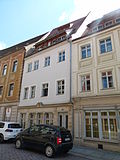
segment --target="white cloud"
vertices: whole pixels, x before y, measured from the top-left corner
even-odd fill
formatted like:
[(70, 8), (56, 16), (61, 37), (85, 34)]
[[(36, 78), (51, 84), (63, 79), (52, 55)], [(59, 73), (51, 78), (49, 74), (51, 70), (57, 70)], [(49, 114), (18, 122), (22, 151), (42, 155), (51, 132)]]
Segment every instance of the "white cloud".
[(62, 22), (68, 18), (68, 14), (64, 11), (59, 18), (59, 22)]
[(88, 23), (92, 22), (91, 21), (101, 17), (105, 14), (117, 9), (118, 9), (120, 1), (118, 0), (110, 0), (109, 2), (104, 0), (96, 1), (98, 0), (90, 0), (92, 1), (84, 0), (73, 0), (74, 2), (74, 9), (71, 15), (69, 15), (69, 21), (75, 20), (84, 16), (86, 16), (91, 10), (91, 14), (90, 12)]
[(4, 42), (0, 42), (0, 50), (5, 49), (6, 48), (6, 44)]

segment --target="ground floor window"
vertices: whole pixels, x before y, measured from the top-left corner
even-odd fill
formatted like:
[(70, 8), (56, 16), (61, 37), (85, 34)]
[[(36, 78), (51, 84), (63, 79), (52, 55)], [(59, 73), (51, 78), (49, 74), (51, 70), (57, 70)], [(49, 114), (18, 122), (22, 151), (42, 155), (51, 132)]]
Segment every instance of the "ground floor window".
[(34, 119), (35, 121), (35, 114), (34, 113), (30, 113), (29, 116), (29, 125), (30, 127), (34, 125), (35, 124)]
[(37, 116), (37, 124), (42, 124), (43, 122), (43, 113), (38, 113)]
[(96, 112), (90, 111), (86, 111), (85, 114), (85, 136), (88, 137), (94, 138), (109, 139), (117, 139), (117, 116), (116, 111), (101, 111), (97, 112), (96, 110)]
[(44, 117), (45, 119), (45, 124), (49, 124), (53, 125), (53, 113), (45, 113)]
[(21, 113), (21, 117), (20, 115), (21, 119), (21, 127), (24, 128), (25, 128), (26, 122), (26, 113)]

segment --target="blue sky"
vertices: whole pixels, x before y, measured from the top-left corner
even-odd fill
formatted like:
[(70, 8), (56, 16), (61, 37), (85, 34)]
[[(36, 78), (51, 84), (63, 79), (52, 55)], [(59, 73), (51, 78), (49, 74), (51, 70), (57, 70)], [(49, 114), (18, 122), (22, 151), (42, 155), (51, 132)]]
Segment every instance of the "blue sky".
[[(56, 27), (86, 15), (90, 10), (91, 12), (91, 16), (90, 20), (100, 17), (104, 14), (108, 12), (119, 8), (119, 0), (112, 0), (108, 1), (102, 0), (100, 2), (95, 0), (91, 0), (90, 2), (87, 0), (35, 0), (0, 0), (0, 49), (11, 46), (26, 40), (34, 37), (51, 30), (52, 29)], [(106, 4), (106, 9), (102, 6), (105, 6)]]

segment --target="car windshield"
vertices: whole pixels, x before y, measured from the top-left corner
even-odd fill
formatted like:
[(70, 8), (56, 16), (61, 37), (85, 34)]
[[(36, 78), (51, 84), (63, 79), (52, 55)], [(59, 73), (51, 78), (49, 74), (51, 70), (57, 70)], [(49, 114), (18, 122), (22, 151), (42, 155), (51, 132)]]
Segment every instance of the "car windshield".
[(16, 124), (18, 123), (14, 124), (8, 124), (8, 128), (15, 128), (16, 129), (17, 128), (21, 128), (20, 124)]

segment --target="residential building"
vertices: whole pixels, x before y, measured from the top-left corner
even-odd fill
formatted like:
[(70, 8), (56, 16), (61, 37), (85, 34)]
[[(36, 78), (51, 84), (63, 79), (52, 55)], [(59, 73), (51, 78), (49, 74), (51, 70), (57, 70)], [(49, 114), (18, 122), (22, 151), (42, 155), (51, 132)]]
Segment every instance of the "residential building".
[(42, 35), (18, 44), (16, 45), (3, 50), (0, 50), (0, 120), (9, 121), (17, 121), (17, 112), (19, 102), (21, 83), (23, 69), (24, 57), (25, 50), (26, 51), (24, 47), (29, 45), (30, 46), (32, 45), (40, 39), (43, 35)]
[(73, 83), (72, 94), (74, 106), (74, 139), (76, 143), (92, 146), (97, 148), (113, 150), (116, 151), (120, 151), (120, 10), (111, 12), (105, 15), (101, 18), (94, 21), (87, 25), (87, 28), (82, 36), (83, 37), (78, 38), (73, 41), (73, 53), (72, 57), (73, 57), (72, 61), (74, 62), (72, 66), (73, 75), (72, 81)]
[[(70, 44), (66, 38), (66, 35), (68, 39), (72, 37), (72, 34), (75, 34), (78, 30), (86, 17), (80, 19), (59, 27), (54, 29), (42, 38), (39, 42), (35, 44), (35, 50), (29, 54), (26, 51), (25, 59), (23, 76), (21, 89), (19, 109), (18, 113), (20, 122), (24, 128), (35, 124), (42, 124), (40, 123), (49, 124), (53, 124), (57, 125), (62, 126), (71, 130), (72, 130), (72, 104), (70, 98)], [(70, 29), (69, 35), (65, 34)]]

